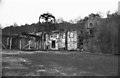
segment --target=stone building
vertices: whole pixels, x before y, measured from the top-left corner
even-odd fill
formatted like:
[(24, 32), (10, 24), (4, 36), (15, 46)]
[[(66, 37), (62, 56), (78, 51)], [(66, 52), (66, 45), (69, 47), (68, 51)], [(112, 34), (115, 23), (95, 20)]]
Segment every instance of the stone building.
[(45, 43), (43, 44), (44, 46), (44, 50), (77, 50), (77, 31), (73, 31), (61, 32), (57, 30), (58, 31), (53, 31), (49, 33), (46, 33), (44, 37), (46, 37), (44, 39), (46, 40), (42, 43)]

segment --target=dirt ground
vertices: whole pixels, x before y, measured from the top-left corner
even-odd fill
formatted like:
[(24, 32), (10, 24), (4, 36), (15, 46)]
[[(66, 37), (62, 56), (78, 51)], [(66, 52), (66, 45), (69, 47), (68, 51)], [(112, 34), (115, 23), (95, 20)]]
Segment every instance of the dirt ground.
[(75, 52), (71, 52), (65, 51), (67, 52), (57, 51), (17, 51), (13, 50), (9, 51), (7, 50), (3, 50), (2, 53), (2, 75), (5, 76), (117, 76), (118, 74), (118, 56), (114, 55), (99, 54), (87, 53)]

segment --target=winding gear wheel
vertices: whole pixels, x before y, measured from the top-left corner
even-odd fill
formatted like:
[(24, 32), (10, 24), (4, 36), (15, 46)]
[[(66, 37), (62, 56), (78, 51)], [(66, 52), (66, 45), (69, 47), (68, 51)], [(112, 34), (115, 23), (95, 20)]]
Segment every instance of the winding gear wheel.
[(45, 21), (43, 25), (44, 27), (45, 25), (45, 31), (47, 32), (51, 32), (52, 30), (56, 30), (55, 23), (56, 22), (55, 18), (52, 14), (48, 13), (43, 13), (45, 14), (40, 15), (39, 20), (39, 24), (42, 23), (41, 19)]
[(45, 23), (51, 22), (49, 23), (55, 23), (55, 18), (52, 14), (48, 13), (43, 13), (45, 14), (40, 15), (39, 19), (39, 23), (41, 23), (41, 19), (45, 20)]

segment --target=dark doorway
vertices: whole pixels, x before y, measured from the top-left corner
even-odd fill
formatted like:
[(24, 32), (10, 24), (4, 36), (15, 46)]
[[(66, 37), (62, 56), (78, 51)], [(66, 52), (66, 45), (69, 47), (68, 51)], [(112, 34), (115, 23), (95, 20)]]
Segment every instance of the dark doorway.
[(55, 48), (55, 40), (53, 40), (52, 43), (52, 48)]

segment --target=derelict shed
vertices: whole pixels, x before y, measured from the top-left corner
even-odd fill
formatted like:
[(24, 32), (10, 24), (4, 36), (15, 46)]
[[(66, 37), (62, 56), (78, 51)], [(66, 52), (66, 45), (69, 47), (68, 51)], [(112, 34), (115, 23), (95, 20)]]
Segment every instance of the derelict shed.
[(8, 35), (2, 34), (2, 48), (4, 49), (8, 49), (9, 47), (9, 46), (10, 42), (9, 44), (10, 40), (9, 41), (10, 36)]
[(13, 34), (15, 35), (10, 35), (2, 34), (2, 47), (5, 49), (19, 49), (19, 42), (20, 38), (19, 35)]
[(34, 34), (23, 33), (22, 35), (26, 36), (26, 38), (22, 38), (21, 41), (21, 49), (24, 50), (37, 50), (41, 48), (39, 47), (41, 40), (42, 42), (42, 37), (40, 36), (38, 36)]
[[(36, 49), (37, 48), (36, 43), (37, 41), (38, 43), (38, 39), (39, 37), (38, 36), (30, 35), (2, 35), (2, 47), (5, 49), (22, 49), (20, 50), (27, 49)], [(40, 40), (40, 39), (39, 38), (39, 40)]]
[(5, 49), (19, 49), (20, 47), (20, 43), (19, 40), (20, 42), (21, 37), (18, 36), (20, 35), (8, 35), (2, 34), (2, 47)]

